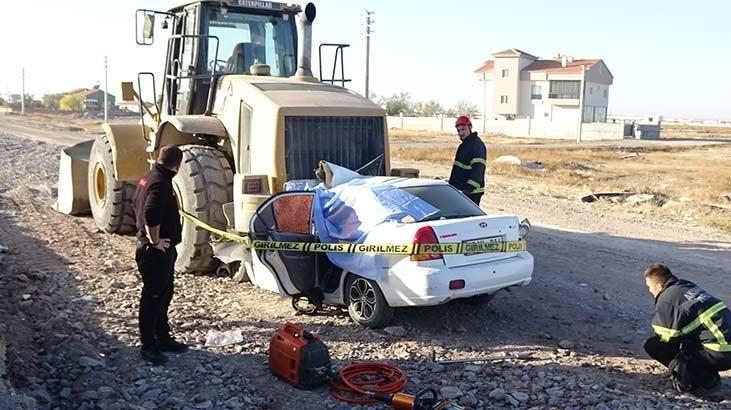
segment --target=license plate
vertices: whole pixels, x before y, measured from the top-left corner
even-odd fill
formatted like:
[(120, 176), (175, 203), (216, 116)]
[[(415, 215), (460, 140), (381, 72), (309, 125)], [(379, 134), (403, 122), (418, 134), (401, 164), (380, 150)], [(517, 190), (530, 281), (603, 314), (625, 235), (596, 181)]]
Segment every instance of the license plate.
[(502, 249), (503, 245), (503, 236), (492, 236), (463, 242), (463, 250), (465, 256), (469, 256), (479, 254), (488, 253), (484, 251), (496, 251)]

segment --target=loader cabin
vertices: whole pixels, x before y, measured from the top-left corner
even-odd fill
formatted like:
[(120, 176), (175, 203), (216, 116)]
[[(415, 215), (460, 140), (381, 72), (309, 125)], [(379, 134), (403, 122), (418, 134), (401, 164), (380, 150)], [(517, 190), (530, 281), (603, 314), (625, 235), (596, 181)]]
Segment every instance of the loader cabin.
[[(186, 4), (172, 9), (166, 13), (148, 11), (147, 18), (151, 15), (164, 15), (163, 28), (172, 23), (172, 35), (168, 40), (165, 67), (166, 77), (160, 107), (169, 115), (204, 114), (210, 108), (212, 83), (218, 77), (231, 74), (266, 75), (277, 77), (289, 77), (295, 74), (297, 67), (297, 36), (296, 17), (301, 11), (300, 6), (266, 1), (233, 0), (229, 1), (205, 1)], [(154, 18), (144, 22), (145, 28), (154, 24)], [(151, 44), (152, 32), (150, 28), (148, 43), (138, 41), (138, 44)]]

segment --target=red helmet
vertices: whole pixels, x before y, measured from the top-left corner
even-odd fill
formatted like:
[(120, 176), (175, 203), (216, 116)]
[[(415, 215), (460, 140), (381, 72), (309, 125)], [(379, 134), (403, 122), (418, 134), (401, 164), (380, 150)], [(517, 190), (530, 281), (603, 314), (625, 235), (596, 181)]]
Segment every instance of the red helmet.
[(456, 127), (460, 125), (465, 125), (471, 127), (472, 127), (472, 124), (469, 118), (469, 117), (462, 115), (464, 116), (459, 116), (456, 121), (455, 126)]

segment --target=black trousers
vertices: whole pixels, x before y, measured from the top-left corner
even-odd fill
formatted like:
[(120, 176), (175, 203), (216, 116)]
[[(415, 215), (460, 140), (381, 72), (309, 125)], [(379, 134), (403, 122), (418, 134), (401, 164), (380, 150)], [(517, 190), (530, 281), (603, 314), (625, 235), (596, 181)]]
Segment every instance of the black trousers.
[(142, 244), (138, 242), (135, 257), (139, 271), (143, 281), (139, 310), (139, 325), (142, 347), (144, 349), (150, 349), (155, 347), (158, 341), (171, 339), (168, 317), (168, 309), (174, 293), (174, 267), (177, 253), (174, 247), (170, 247), (164, 252), (159, 250), (148, 244)]
[[(691, 369), (698, 379), (696, 383), (702, 383), (703, 379), (719, 372), (731, 369), (731, 353), (714, 352), (706, 349), (699, 345), (693, 346), (688, 346), (684, 345), (682, 349), (688, 360), (688, 368)], [(661, 341), (655, 336), (648, 339), (645, 343), (644, 347), (647, 353), (653, 358), (667, 367), (672, 360), (681, 352), (681, 345), (679, 342), (673, 343), (666, 343)]]
[(483, 195), (484, 194), (471, 194), (467, 195), (473, 202), (479, 206), (480, 204), (481, 199)]

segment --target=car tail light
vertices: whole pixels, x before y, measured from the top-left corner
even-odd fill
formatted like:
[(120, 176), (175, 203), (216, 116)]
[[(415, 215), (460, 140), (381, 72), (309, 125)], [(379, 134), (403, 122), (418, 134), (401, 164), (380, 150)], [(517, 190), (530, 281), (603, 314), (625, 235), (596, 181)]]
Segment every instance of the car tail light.
[[(430, 226), (425, 226), (418, 229), (414, 237), (413, 242), (415, 244), (435, 244), (439, 243), (436, 234)], [(411, 255), (410, 258), (413, 261), (417, 261), (434, 260), (443, 259), (442, 254), (421, 254), (417, 255)]]
[(465, 280), (459, 279), (461, 280), (453, 280), (449, 282), (449, 289), (451, 290), (455, 290), (464, 289), (465, 287)]

